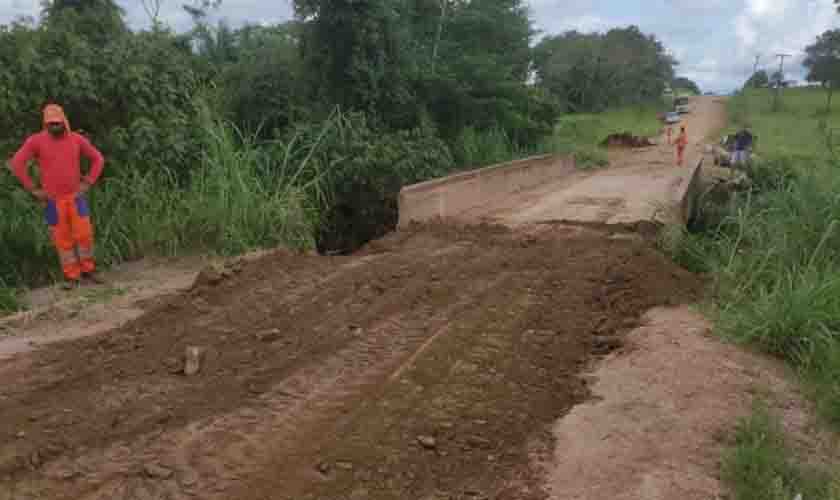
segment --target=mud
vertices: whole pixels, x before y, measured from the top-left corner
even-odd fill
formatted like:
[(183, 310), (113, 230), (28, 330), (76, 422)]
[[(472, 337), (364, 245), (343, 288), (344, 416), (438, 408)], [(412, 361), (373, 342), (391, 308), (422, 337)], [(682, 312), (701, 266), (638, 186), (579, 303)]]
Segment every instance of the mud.
[[(533, 456), (553, 454), (551, 425), (590, 395), (583, 372), (593, 361), (622, 347), (622, 338), (650, 307), (695, 301), (702, 284), (642, 242), (594, 235), (568, 238), (550, 229), (529, 235), (498, 226), (431, 225), (414, 227), (371, 244), (355, 256), (327, 258), (277, 252), (252, 263), (242, 263), (202, 275), (191, 291), (157, 300), (148, 313), (107, 334), (55, 344), (2, 364), (0, 376), (15, 383), (0, 386), (0, 499), (71, 499), (455, 498), (546, 498), (540, 471), (531, 466)], [(185, 350), (191, 345), (203, 349), (200, 371), (190, 378), (183, 374)]]
[(611, 134), (602, 142), (602, 146), (613, 148), (642, 148), (654, 146), (656, 145), (650, 138), (637, 136), (627, 132), (622, 133)]

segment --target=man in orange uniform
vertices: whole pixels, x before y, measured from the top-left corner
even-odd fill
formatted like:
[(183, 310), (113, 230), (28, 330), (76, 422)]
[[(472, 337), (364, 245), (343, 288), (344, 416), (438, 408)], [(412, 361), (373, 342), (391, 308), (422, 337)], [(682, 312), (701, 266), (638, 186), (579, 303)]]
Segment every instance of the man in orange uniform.
[(686, 130), (685, 126), (683, 126), (678, 137), (676, 141), (677, 153), (677, 160), (678, 166), (683, 166), (684, 160), (684, 156), (685, 150), (688, 144), (688, 139)]
[[(86, 193), (96, 183), (102, 172), (104, 165), (103, 155), (84, 137), (72, 131), (62, 108), (56, 105), (49, 105), (44, 109), (43, 116), (44, 130), (29, 137), (11, 160), (10, 165), (15, 175), (29, 192), (44, 205), (52, 239), (57, 249), (66, 280), (64, 289), (71, 289), (80, 284), (82, 277), (98, 283), (93, 252), (93, 233)], [(28, 171), (28, 161), (35, 159), (38, 163), (42, 187), (37, 189)], [(89, 173), (83, 177), (80, 169), (81, 155), (92, 161)]]

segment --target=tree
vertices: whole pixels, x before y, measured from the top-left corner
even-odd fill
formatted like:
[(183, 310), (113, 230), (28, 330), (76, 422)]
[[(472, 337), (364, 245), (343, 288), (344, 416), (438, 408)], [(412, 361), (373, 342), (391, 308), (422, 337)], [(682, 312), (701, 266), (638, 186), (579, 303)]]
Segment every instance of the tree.
[(161, 7), (164, 0), (141, 0), (141, 3), (144, 10), (149, 18), (152, 25), (153, 30), (157, 30), (160, 29), (160, 21), (159, 19)]
[(755, 88), (760, 88), (767, 87), (770, 83), (770, 78), (768, 74), (765, 70), (759, 70), (754, 73), (746, 83), (744, 87)]
[(674, 79), (672, 86), (675, 89), (680, 89), (688, 91), (695, 95), (699, 95), (702, 93), (700, 87), (693, 81), (687, 78), (683, 77), (679, 77)]
[(77, 33), (96, 46), (102, 47), (114, 39), (127, 33), (128, 29), (124, 20), (124, 10), (113, 0), (41, 0), (43, 23), (46, 29), (53, 29)]
[(558, 109), (555, 102), (542, 91), (530, 88), (526, 83), (531, 69), (532, 57), (531, 40), (536, 33), (525, 0), (447, 1), (445, 18), (441, 19), (442, 10), (436, 0), (411, 0), (412, 24), (411, 46), (416, 49), (409, 59), (413, 71), (412, 79), (420, 108), (429, 113), (445, 137), (458, 138), (468, 127), (479, 130), (500, 129), (516, 144), (531, 145), (542, 135), (550, 132)]
[(806, 56), (803, 64), (809, 71), (806, 79), (810, 82), (820, 82), (827, 92), (827, 107), (830, 111), (834, 88), (840, 84), (840, 30), (829, 30), (818, 36), (816, 42), (805, 48)]
[(773, 87), (783, 87), (785, 82), (784, 75), (781, 71), (777, 70), (771, 75), (770, 80), (770, 85)]
[(246, 26), (234, 32), (236, 62), (228, 65), (222, 70), (220, 80), (223, 85), (227, 109), (235, 122), (253, 131), (259, 130), (264, 138), (271, 139), (291, 124), (299, 115), (304, 103), (299, 97), (301, 67), (299, 53), (299, 25), (293, 21), (282, 25), (272, 27)]
[(192, 0), (192, 2), (188, 4), (182, 4), (182, 8), (190, 15), (196, 25), (199, 25), (205, 23), (210, 11), (218, 8), (221, 6), (222, 0)]
[(389, 121), (408, 107), (412, 99), (407, 84), (404, 54), (405, 33), (400, 24), (401, 14), (406, 6), (403, 1), (381, 0), (295, 0), (295, 8), (298, 19), (303, 22), (304, 32), (300, 49), (308, 70), (313, 100), (339, 105), (347, 109), (364, 111)]
[(643, 34), (635, 25), (622, 29), (614, 29), (604, 34), (584, 34), (574, 31), (546, 38), (535, 48), (534, 63), (538, 83), (564, 102), (570, 111), (601, 111), (609, 106), (650, 101), (658, 98), (664, 90), (667, 82), (673, 81), (676, 62), (665, 50), (664, 46), (653, 36)]

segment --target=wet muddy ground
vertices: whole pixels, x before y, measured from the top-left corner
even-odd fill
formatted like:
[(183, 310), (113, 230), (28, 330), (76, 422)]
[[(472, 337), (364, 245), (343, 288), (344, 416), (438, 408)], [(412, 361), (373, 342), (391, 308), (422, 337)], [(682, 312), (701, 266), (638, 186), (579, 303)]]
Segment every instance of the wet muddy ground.
[[(3, 361), (0, 378), (14, 383), (0, 385), (0, 499), (320, 499), (545, 498), (543, 472), (532, 466), (535, 456), (554, 453), (553, 423), (590, 395), (584, 372), (596, 359), (623, 347), (623, 337), (651, 307), (695, 301), (702, 284), (642, 241), (587, 234), (571, 238), (549, 228), (532, 234), (500, 227), (432, 224), (393, 234), (351, 257), (326, 258), (282, 252), (201, 275), (191, 291), (154, 300), (143, 316), (105, 334), (56, 344)], [(191, 376), (184, 374), (186, 348), (201, 348), (200, 372)]]

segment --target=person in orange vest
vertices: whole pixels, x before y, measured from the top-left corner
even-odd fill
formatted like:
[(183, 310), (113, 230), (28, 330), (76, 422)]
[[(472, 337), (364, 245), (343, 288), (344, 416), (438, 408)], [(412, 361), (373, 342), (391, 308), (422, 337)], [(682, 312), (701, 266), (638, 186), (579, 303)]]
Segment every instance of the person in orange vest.
[[(65, 278), (63, 289), (70, 290), (79, 285), (83, 279), (96, 283), (102, 283), (96, 274), (93, 243), (93, 228), (86, 194), (101, 176), (105, 161), (103, 155), (83, 136), (72, 131), (67, 117), (60, 106), (52, 104), (45, 107), (43, 114), (44, 130), (29, 137), (9, 162), (10, 167), (25, 189), (33, 195), (45, 208), (46, 221), (50, 228), (50, 234), (58, 253)], [(28, 165), (31, 160), (37, 160), (41, 181), (41, 188), (35, 185), (28, 171)], [(80, 164), (82, 155), (90, 160), (91, 166), (87, 175), (82, 176)]]
[(688, 144), (688, 139), (685, 125), (684, 127), (682, 125), (680, 133), (676, 140), (677, 154), (677, 162), (678, 166), (683, 166), (684, 160), (684, 156), (685, 150)]

